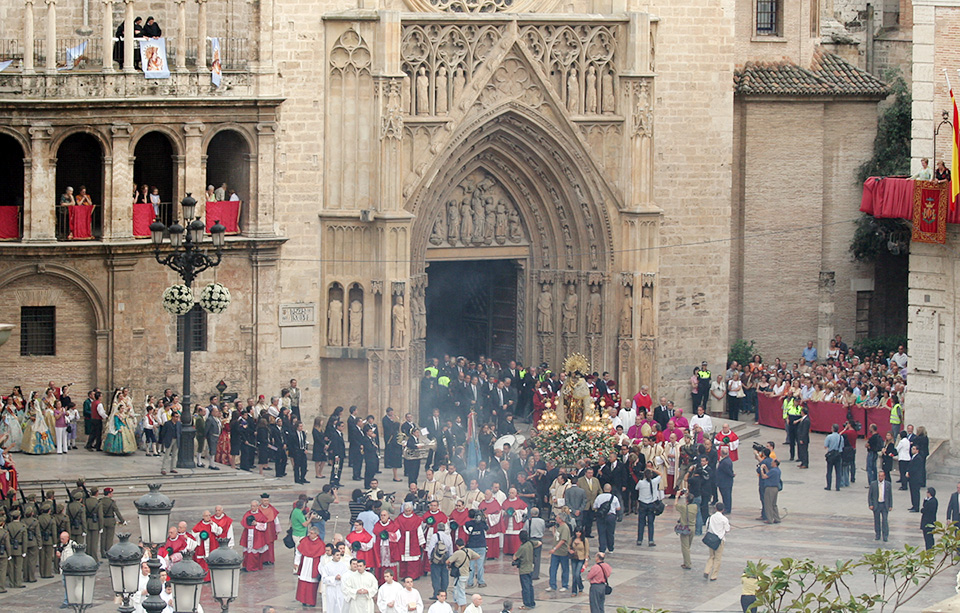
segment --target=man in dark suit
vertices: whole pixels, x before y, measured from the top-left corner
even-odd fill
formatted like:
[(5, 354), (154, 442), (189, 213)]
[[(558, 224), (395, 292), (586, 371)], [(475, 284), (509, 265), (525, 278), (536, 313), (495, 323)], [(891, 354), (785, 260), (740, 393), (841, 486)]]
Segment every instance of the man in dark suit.
[(362, 462), (362, 453), (361, 446), (362, 434), (360, 421), (357, 415), (357, 406), (349, 406), (349, 416), (347, 420), (347, 441), (349, 445), (348, 467), (354, 468), (353, 477), (356, 481), (360, 479), (360, 465)]
[(368, 430), (367, 435), (363, 437), (362, 443), (363, 455), (363, 459), (366, 465), (364, 476), (364, 487), (368, 489), (371, 487), (371, 481), (375, 478), (379, 468), (379, 447), (373, 430)]
[(287, 464), (287, 448), (286, 441), (287, 437), (284, 432), (283, 426), (283, 422), (278, 420), (276, 424), (270, 427), (270, 444), (274, 448), (275, 470), (275, 476), (278, 478), (285, 476)]
[(346, 447), (343, 434), (343, 422), (339, 422), (337, 426), (330, 435), (327, 453), (331, 468), (330, 484), (336, 487), (341, 486), (340, 480), (343, 469), (344, 461), (346, 454)]
[(166, 422), (161, 426), (159, 440), (161, 448), (161, 475), (167, 474), (166, 467), (169, 458), (170, 463), (170, 473), (177, 474), (176, 470), (178, 459), (178, 454), (182, 431), (182, 425), (179, 412), (174, 411), (170, 420)]
[(868, 505), (874, 516), (875, 540), (882, 538), (886, 542), (889, 536), (888, 513), (893, 507), (891, 482), (887, 480), (885, 472), (881, 471), (878, 474), (878, 479), (869, 483), (868, 500)]
[(922, 486), (923, 472), (922, 468), (924, 459), (920, 454), (916, 445), (911, 445), (911, 459), (909, 462), (906, 476), (910, 492), (911, 500), (911, 507), (907, 510), (910, 512), (920, 512), (920, 490)]
[(298, 422), (296, 431), (292, 432), (288, 440), (288, 446), (290, 450), (293, 463), (294, 477), (294, 482), (298, 484), (306, 484), (310, 482), (306, 480), (307, 462), (307, 441), (303, 423)]
[(666, 430), (668, 422), (672, 417), (672, 413), (667, 405), (667, 397), (660, 397), (660, 404), (654, 409), (653, 418), (661, 427), (661, 431)]
[(957, 485), (957, 491), (951, 494), (948, 504), (946, 515), (946, 522), (960, 523), (960, 482)]
[[(612, 489), (612, 493), (621, 501), (621, 513), (623, 510), (623, 488), (626, 481), (626, 467), (619, 459), (615, 452), (609, 454), (607, 461), (601, 468), (599, 479), (602, 485), (610, 484)], [(618, 519), (620, 518), (620, 514), (618, 514)]]
[(428, 431), (428, 438), (437, 441), (437, 448), (435, 452), (431, 451), (427, 458), (425, 466), (431, 467), (436, 471), (439, 466), (440, 460), (443, 454), (440, 446), (441, 442), (442, 422), (439, 409), (434, 409), (432, 415), (426, 423), (426, 427)]
[(732, 489), (735, 476), (733, 463), (729, 456), (729, 452), (727, 448), (721, 446), (720, 453), (721, 460), (717, 463), (716, 474), (716, 484), (727, 516), (732, 512)]
[(810, 421), (808, 408), (805, 405), (801, 410), (801, 417), (796, 421), (795, 426), (797, 448), (797, 452), (799, 467), (804, 469), (809, 468)]
[(936, 491), (934, 487), (928, 487), (926, 491), (927, 495), (922, 504), (921, 511), (921, 528), (924, 539), (926, 549), (930, 549), (934, 546), (933, 525), (937, 521), (938, 501), (936, 497)]
[[(517, 379), (512, 379), (508, 377), (504, 379), (504, 386), (505, 390), (504, 397), (504, 409), (507, 413), (516, 414), (517, 404), (519, 397), (517, 386), (514, 382)], [(505, 413), (501, 413), (501, 421), (505, 417)]]
[(477, 481), (480, 491), (485, 491), (490, 488), (493, 482), (493, 475), (487, 466), (487, 462), (482, 460), (478, 463), (478, 467), (471, 477)]

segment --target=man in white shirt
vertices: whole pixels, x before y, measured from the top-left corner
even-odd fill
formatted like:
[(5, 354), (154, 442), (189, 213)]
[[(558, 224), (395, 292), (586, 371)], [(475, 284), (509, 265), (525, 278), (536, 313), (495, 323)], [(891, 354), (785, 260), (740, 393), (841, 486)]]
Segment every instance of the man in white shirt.
[(619, 500), (612, 492), (612, 485), (608, 483), (603, 486), (603, 492), (595, 497), (593, 507), (599, 538), (599, 544), (600, 552), (614, 551), (616, 520), (618, 512), (621, 508)]
[(383, 570), (384, 582), (379, 588), (377, 595), (377, 607), (381, 613), (401, 613), (406, 610), (399, 601), (400, 594), (403, 590), (403, 586), (394, 580), (394, 574), (392, 570)]
[(482, 596), (479, 594), (475, 594), (472, 596), (472, 600), (470, 604), (466, 606), (463, 613), (482, 613)]
[(396, 609), (397, 613), (423, 613), (423, 602), (419, 591), (414, 588), (412, 577), (405, 577), (403, 587), (399, 595)]
[(267, 410), (270, 415), (274, 417), (279, 417), (280, 413), (279, 404), (279, 398), (275, 396), (272, 396), (270, 404)]
[(710, 581), (715, 581), (718, 575), (724, 547), (725, 543), (725, 536), (731, 529), (729, 521), (723, 513), (724, 507), (722, 502), (716, 503), (716, 512), (708, 518), (705, 530), (708, 533), (712, 533), (719, 537), (720, 543), (716, 550), (708, 547), (709, 556), (704, 573), (704, 578), (709, 578)]
[(365, 560), (351, 559), (351, 572), (342, 578), (341, 582), (348, 613), (374, 613), (375, 598), (378, 588), (377, 580), (372, 573), (366, 572)]
[(433, 603), (428, 610), (428, 613), (453, 613), (453, 610), (450, 605), (446, 600), (447, 595), (446, 591), (442, 591), (437, 594), (437, 602)]
[(697, 414), (691, 418), (689, 424), (692, 432), (695, 426), (699, 425), (706, 438), (712, 438), (713, 434), (713, 428), (712, 418), (706, 414), (703, 406), (697, 406)]
[(433, 556), (434, 550), (441, 542), (444, 547), (441, 552), (445, 551), (447, 558), (453, 551), (453, 543), (451, 538), (446, 529), (446, 524), (441, 523), (437, 526), (437, 530), (431, 534), (427, 542), (426, 549), (426, 559), (430, 561), (431, 571), (430, 573), (434, 597), (435, 601), (439, 592), (445, 592), (449, 584), (449, 577), (445, 562), (445, 560), (439, 563), (434, 563)]
[(903, 345), (899, 345), (897, 351), (891, 358), (891, 362), (896, 364), (900, 369), (906, 368), (908, 361), (908, 357), (904, 350)]

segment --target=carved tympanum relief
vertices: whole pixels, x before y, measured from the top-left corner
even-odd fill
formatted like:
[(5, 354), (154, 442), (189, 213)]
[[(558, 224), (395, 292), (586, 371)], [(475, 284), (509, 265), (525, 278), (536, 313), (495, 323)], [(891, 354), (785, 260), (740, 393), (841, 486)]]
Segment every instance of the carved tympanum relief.
[(471, 174), (452, 190), (447, 192), (442, 209), (435, 220), (428, 240), (431, 246), (440, 247), (521, 244), (527, 243), (517, 208), (510, 196), (494, 178), (485, 172), (478, 171)]

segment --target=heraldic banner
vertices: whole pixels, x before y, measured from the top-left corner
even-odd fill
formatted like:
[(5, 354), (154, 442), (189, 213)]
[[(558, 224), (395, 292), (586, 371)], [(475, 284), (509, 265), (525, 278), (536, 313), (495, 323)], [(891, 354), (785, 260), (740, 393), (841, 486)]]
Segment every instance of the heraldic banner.
[(949, 200), (949, 183), (942, 183), (923, 181), (915, 181), (912, 217), (913, 230), (911, 239), (918, 242), (944, 244), (946, 237), (946, 229)]

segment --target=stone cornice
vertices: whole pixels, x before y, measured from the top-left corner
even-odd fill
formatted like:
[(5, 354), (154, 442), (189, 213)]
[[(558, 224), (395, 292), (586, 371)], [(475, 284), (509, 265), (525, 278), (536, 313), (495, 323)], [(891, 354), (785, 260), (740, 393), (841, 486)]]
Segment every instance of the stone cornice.
[(239, 107), (264, 108), (277, 108), (284, 102), (286, 98), (276, 97), (252, 98), (216, 98), (208, 97), (186, 98), (134, 97), (130, 98), (49, 99), (45, 100), (0, 98), (0, 111), (10, 108), (21, 110), (61, 110), (73, 108), (87, 110), (100, 108), (119, 109), (125, 108), (134, 109), (162, 108), (168, 110), (174, 110), (180, 108), (235, 108)]
[[(13, 259), (48, 258), (61, 259), (65, 256), (115, 259), (124, 256), (153, 258), (154, 249), (150, 240), (130, 240), (113, 242), (89, 241), (61, 241), (42, 243), (12, 242), (0, 242), (0, 257)], [(246, 252), (278, 250), (289, 239), (281, 236), (266, 238), (254, 238), (242, 237), (228, 237), (223, 251), (225, 255), (241, 255)], [(212, 244), (205, 242), (206, 250), (212, 250)], [(169, 244), (165, 244), (161, 252), (170, 250)]]

